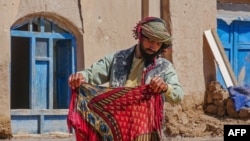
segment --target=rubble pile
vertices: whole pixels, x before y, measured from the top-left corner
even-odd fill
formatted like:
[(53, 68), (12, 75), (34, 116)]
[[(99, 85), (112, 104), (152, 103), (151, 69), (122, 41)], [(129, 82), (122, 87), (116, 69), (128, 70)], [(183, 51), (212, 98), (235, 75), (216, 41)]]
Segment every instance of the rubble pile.
[(244, 108), (237, 111), (235, 109), (233, 100), (229, 97), (229, 94), (227, 90), (223, 89), (219, 82), (215, 81), (214, 81), (210, 83), (206, 92), (206, 99), (205, 97), (206, 102), (204, 108), (205, 106), (205, 111), (206, 113), (216, 115), (221, 117), (224, 116), (229, 116), (233, 118), (250, 118), (250, 108)]

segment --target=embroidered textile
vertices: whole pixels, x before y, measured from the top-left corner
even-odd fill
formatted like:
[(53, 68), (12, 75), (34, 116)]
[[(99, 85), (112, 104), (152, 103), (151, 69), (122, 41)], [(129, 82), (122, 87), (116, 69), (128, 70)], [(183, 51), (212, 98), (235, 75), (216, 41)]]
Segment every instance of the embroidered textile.
[(162, 120), (163, 114), (163, 103), (161, 95), (155, 93), (150, 89), (148, 85), (139, 86), (134, 88), (130, 87), (108, 88), (109, 87), (91, 85), (85, 83), (80, 86), (77, 90), (72, 90), (72, 94), (68, 116), (68, 125), (70, 129), (72, 128), (75, 130), (77, 141), (123, 141), (134, 141), (132, 140), (148, 141), (150, 136), (152, 138), (154, 133), (158, 133), (155, 139), (149, 139), (155, 141), (159, 140)]

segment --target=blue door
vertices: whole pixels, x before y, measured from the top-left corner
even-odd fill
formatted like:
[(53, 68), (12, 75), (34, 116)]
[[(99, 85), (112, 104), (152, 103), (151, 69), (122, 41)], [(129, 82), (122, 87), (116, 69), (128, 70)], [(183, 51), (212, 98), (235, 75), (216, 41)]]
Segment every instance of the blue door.
[(31, 69), (31, 76), (32, 80), (31, 87), (31, 94), (32, 92), (31, 98), (32, 102), (31, 105), (32, 109), (48, 109), (50, 105), (49, 103), (50, 99), (50, 91), (51, 81), (53, 82), (52, 78), (50, 76), (50, 69), (53, 64), (53, 63), (50, 56), (49, 47), (49, 39), (47, 38), (43, 38), (39, 37), (41, 38), (35, 38), (35, 45), (34, 49), (35, 51), (34, 58), (30, 58), (32, 59), (30, 60), (35, 62), (30, 64), (34, 65), (33, 69)]
[(42, 17), (36, 17), (21, 24), (16, 25), (11, 28), (11, 115), (12, 133), (15, 134), (23, 133), (34, 134), (39, 134), (55, 132), (68, 132), (67, 124), (66, 122), (69, 102), (70, 100), (70, 93), (67, 81), (68, 76), (75, 71), (75, 39), (73, 35), (64, 29), (55, 24), (54, 22)]
[[(248, 21), (233, 21), (232, 23), (228, 24), (224, 21), (218, 18), (217, 23), (217, 32), (219, 37), (221, 41), (227, 56), (230, 62), (236, 78), (240, 86), (246, 84), (250, 85), (250, 73), (249, 75), (250, 69), (250, 22)], [(222, 78), (221, 76), (221, 72), (217, 71), (217, 79), (225, 88), (225, 83)]]

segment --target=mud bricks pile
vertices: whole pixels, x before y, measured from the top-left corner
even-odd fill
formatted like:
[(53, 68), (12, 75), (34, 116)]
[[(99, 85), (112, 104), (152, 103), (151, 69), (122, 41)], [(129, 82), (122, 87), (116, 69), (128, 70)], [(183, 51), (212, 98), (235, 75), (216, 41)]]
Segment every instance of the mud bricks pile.
[(204, 111), (208, 114), (216, 115), (221, 117), (228, 116), (235, 118), (250, 118), (250, 108), (248, 108), (242, 109), (237, 112), (235, 109), (234, 104), (232, 100), (229, 96), (229, 94), (227, 90), (223, 89), (219, 82), (216, 81), (212, 81), (209, 85), (206, 91), (205, 100)]

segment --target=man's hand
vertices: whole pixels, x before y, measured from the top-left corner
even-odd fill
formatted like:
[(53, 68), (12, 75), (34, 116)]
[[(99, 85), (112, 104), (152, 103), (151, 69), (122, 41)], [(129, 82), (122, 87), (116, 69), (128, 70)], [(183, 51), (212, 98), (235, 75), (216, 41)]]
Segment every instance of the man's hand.
[(168, 86), (163, 80), (163, 79), (158, 76), (155, 76), (155, 77), (151, 79), (150, 84), (149, 84), (151, 88), (152, 88), (155, 93), (159, 93), (166, 92), (168, 90)]
[(84, 78), (82, 74), (80, 73), (74, 73), (76, 74), (71, 74), (68, 79), (68, 83), (71, 88), (74, 89), (78, 87), (83, 83), (84, 83)]

